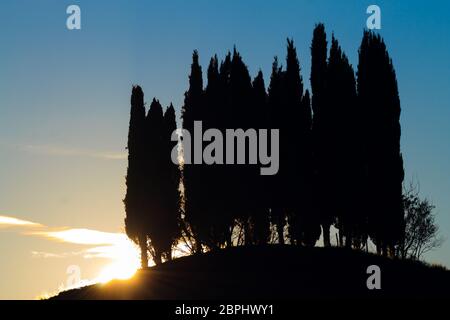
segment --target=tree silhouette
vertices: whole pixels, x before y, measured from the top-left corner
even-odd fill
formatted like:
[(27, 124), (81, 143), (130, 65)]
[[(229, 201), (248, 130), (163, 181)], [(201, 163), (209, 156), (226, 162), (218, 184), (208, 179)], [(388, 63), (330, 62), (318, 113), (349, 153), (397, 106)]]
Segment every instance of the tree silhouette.
[(309, 93), (303, 96), (303, 83), (300, 71), (300, 66), (293, 40), (287, 39), (287, 46), (286, 70), (284, 80), (284, 95), (283, 126), (280, 132), (280, 157), (284, 163), (284, 170), (280, 160), (280, 172), (284, 187), (284, 203), (289, 220), (290, 237), (293, 243), (307, 245), (314, 245), (320, 234), (312, 220), (311, 168), (312, 164), (311, 133), (312, 118)]
[(363, 134), (365, 141), (365, 157), (367, 169), (367, 176), (365, 180), (368, 192), (367, 203), (370, 203), (368, 215), (369, 234), (376, 244), (378, 252), (384, 255), (394, 254), (395, 247), (402, 239), (403, 214), (402, 201), (402, 184), (404, 176), (402, 156), (400, 152), (400, 137), (401, 133), (399, 119), (401, 110), (396, 77), (392, 62), (386, 49), (386, 45), (380, 36), (370, 31), (365, 31), (359, 51), (359, 61), (357, 74), (358, 102), (363, 111)]
[(427, 199), (420, 199), (418, 191), (412, 184), (409, 188), (404, 190), (403, 199), (404, 216), (405, 222), (404, 236), (397, 254), (402, 258), (410, 258), (416, 260), (420, 259), (423, 254), (441, 246), (444, 239), (438, 236), (439, 228), (435, 221), (435, 216), (433, 212), (435, 206)]
[(166, 244), (165, 237), (168, 236), (165, 223), (167, 218), (164, 206), (164, 199), (165, 197), (163, 185), (165, 177), (164, 172), (164, 164), (165, 149), (163, 137), (164, 125), (163, 111), (161, 105), (158, 100), (153, 99), (148, 111), (146, 119), (145, 146), (145, 169), (144, 173), (145, 181), (145, 216), (147, 223), (145, 223), (146, 232), (150, 242), (150, 251), (156, 264), (161, 263), (161, 258), (166, 248)]
[[(195, 241), (195, 251), (199, 253), (203, 252), (202, 245), (208, 243), (209, 226), (206, 218), (207, 214), (204, 207), (202, 191), (205, 187), (202, 184), (202, 166), (193, 164), (194, 159), (191, 159), (192, 163), (190, 164), (185, 163), (183, 169), (185, 200), (185, 205), (184, 212), (185, 218), (189, 225)], [(184, 129), (193, 134), (194, 130), (194, 120), (203, 121), (202, 115), (204, 102), (202, 69), (199, 63), (198, 51), (194, 51), (193, 56), (193, 61), (191, 65), (191, 72), (189, 78), (189, 89), (185, 94), (184, 105), (182, 111), (182, 124)]]
[(333, 34), (327, 70), (326, 83), (326, 106), (324, 110), (324, 116), (327, 121), (327, 136), (323, 137), (326, 141), (324, 146), (327, 151), (323, 169), (328, 182), (325, 187), (331, 191), (326, 195), (331, 204), (328, 209), (336, 219), (336, 225), (339, 229), (340, 243), (348, 247), (352, 247), (353, 241), (358, 247), (365, 242), (366, 236), (364, 231), (366, 218), (362, 213), (361, 199), (364, 195), (361, 185), (364, 168), (362, 160), (362, 140), (359, 135), (360, 129), (361, 114), (357, 105), (356, 85), (353, 68), (349, 63), (347, 56), (343, 52)]
[[(270, 213), (269, 188), (269, 179), (265, 176), (259, 175), (259, 168), (253, 173), (251, 189), (249, 191), (250, 197), (249, 201), (253, 203), (251, 210), (252, 243), (257, 244), (263, 244), (269, 242), (270, 230), (270, 222), (269, 217)], [(264, 79), (262, 71), (259, 71), (252, 84), (253, 89), (252, 96), (252, 124), (254, 128), (265, 129), (269, 128), (269, 114), (268, 99), (265, 87)]]
[(180, 178), (180, 171), (178, 165), (174, 164), (171, 158), (171, 150), (177, 147), (177, 142), (171, 141), (172, 133), (177, 129), (175, 110), (171, 103), (164, 114), (163, 146), (165, 150), (162, 155), (163, 157), (163, 167), (161, 171), (164, 175), (161, 182), (163, 201), (163, 215), (164, 223), (162, 233), (164, 234), (163, 245), (161, 250), (166, 259), (169, 260), (172, 258), (171, 253), (173, 244), (175, 244), (180, 235), (181, 231), (179, 227), (180, 219), (180, 194), (179, 190)]
[(145, 145), (144, 141), (145, 125), (145, 117), (144, 94), (140, 86), (134, 86), (132, 89), (130, 119), (128, 141), (128, 166), (126, 180), (127, 191), (124, 201), (126, 214), (125, 221), (125, 227), (127, 235), (140, 246), (141, 254), (141, 264), (142, 268), (148, 267), (147, 239), (145, 227), (144, 223), (145, 219), (144, 213), (146, 212), (144, 202), (145, 197), (144, 190), (145, 180), (142, 173), (145, 167), (144, 155)]
[[(203, 169), (205, 173), (205, 188), (204, 199), (207, 209), (207, 217), (210, 228), (209, 236), (207, 245), (212, 249), (215, 249), (225, 245), (229, 238), (231, 220), (228, 217), (229, 214), (224, 205), (229, 199), (226, 198), (226, 191), (225, 186), (227, 185), (223, 171), (223, 163), (219, 161), (219, 163), (204, 165)], [(204, 130), (209, 129), (215, 129), (224, 132), (225, 128), (224, 120), (225, 112), (224, 94), (219, 71), (219, 63), (216, 55), (211, 58), (207, 73), (208, 82), (205, 91), (205, 106)], [(223, 153), (225, 150), (215, 149), (212, 156), (219, 156), (215, 153)], [(212, 143), (219, 143), (212, 138), (211, 137)]]
[[(218, 190), (221, 198), (215, 208), (220, 207), (219, 214), (216, 218), (218, 228), (223, 235), (224, 241), (227, 246), (231, 246), (233, 241), (233, 233), (235, 224), (236, 212), (235, 184), (234, 167), (227, 165), (217, 168), (217, 177), (221, 183), (220, 184)], [(231, 83), (232, 57), (229, 51), (222, 62), (221, 60), (219, 71), (218, 94), (217, 114), (216, 117), (219, 130), (224, 133), (227, 128), (233, 128), (233, 115), (231, 107)], [(224, 158), (226, 155), (224, 150)]]
[[(231, 62), (230, 77), (229, 103), (228, 107), (227, 128), (248, 130), (246, 129), (255, 128), (255, 115), (252, 111), (252, 89), (251, 78), (247, 67), (238, 51), (234, 48)], [(245, 165), (239, 164), (237, 156), (237, 143), (234, 144), (234, 165), (228, 165), (231, 171), (232, 181), (229, 182), (233, 192), (232, 197), (234, 217), (240, 222), (244, 230), (244, 238), (246, 243), (252, 243), (250, 219), (250, 214), (254, 207), (254, 201), (251, 190), (254, 186), (254, 179), (259, 172), (259, 168), (257, 164), (250, 165), (248, 153), (251, 143), (248, 137), (245, 142), (247, 153)]]
[[(284, 104), (284, 73), (281, 66), (279, 66), (277, 57), (275, 57), (272, 66), (272, 70), (268, 94), (270, 122), (270, 129), (278, 129), (281, 131), (284, 124), (282, 123), (283, 118), (282, 107)], [(271, 221), (276, 227), (279, 243), (284, 245), (284, 229), (286, 221), (286, 216), (283, 204), (283, 190), (278, 188), (284, 184), (281, 175), (283, 154), (281, 150), (284, 145), (280, 136), (280, 166), (278, 174), (267, 178), (268, 180), (270, 196), (270, 217)]]
[(312, 131), (313, 137), (314, 175), (314, 181), (313, 185), (314, 191), (314, 209), (322, 227), (323, 240), (326, 247), (330, 246), (330, 227), (334, 221), (333, 211), (329, 207), (331, 201), (323, 201), (331, 191), (326, 185), (328, 180), (327, 176), (327, 162), (328, 138), (329, 118), (327, 115), (327, 94), (326, 90), (327, 74), (327, 42), (324, 24), (317, 24), (313, 32), (313, 37), (311, 47), (311, 73), (310, 77), (312, 94), (312, 108), (314, 113), (313, 120), (313, 127)]

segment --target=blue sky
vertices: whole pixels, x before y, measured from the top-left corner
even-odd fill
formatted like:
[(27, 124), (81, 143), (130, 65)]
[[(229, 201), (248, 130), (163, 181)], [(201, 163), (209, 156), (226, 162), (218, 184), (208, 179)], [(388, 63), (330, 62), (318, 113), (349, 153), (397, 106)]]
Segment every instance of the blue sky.
[[(0, 7), (0, 215), (11, 216), (51, 227), (76, 227), (111, 232), (123, 232), (123, 217), (124, 178), (126, 171), (125, 151), (129, 113), (129, 100), (132, 84), (141, 84), (148, 102), (156, 95), (165, 106), (172, 101), (179, 112), (187, 85), (192, 51), (197, 48), (205, 71), (210, 57), (216, 52), (222, 58), (235, 44), (254, 75), (261, 67), (267, 81), (274, 55), (284, 61), (286, 38), (292, 36), (297, 47), (305, 85), (309, 86), (310, 55), (309, 50), (313, 27), (318, 22), (324, 22), (329, 36), (334, 32), (353, 65), (357, 65), (357, 51), (367, 19), (366, 8), (371, 4), (380, 5), (382, 18), (381, 34), (385, 39), (397, 72), (402, 108), (402, 151), (404, 155), (407, 182), (413, 180), (420, 183), (420, 193), (434, 202), (442, 235), (450, 238), (450, 147), (450, 105), (450, 1), (355, 1), (299, 1), (169, 1), (165, 2), (129, 0), (92, 1), (32, 0), (2, 0)], [(71, 264), (81, 265), (87, 278), (93, 278), (103, 265), (109, 262), (104, 259), (86, 259), (76, 255), (58, 259), (33, 257), (32, 251), (64, 253), (80, 249), (78, 244), (54, 242), (24, 234), (23, 230), (0, 227), (0, 298), (32, 298), (44, 291), (55, 290), (66, 277), (66, 267)], [(82, 30), (70, 31), (66, 28), (66, 9), (71, 3), (81, 6)], [(427, 255), (427, 260), (450, 266), (450, 244), (448, 240), (439, 250)]]

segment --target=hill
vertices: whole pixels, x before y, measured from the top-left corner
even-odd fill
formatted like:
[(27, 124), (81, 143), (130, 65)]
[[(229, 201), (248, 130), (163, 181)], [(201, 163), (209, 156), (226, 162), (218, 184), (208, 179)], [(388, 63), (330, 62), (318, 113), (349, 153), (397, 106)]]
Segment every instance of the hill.
[[(363, 252), (339, 248), (302, 248), (273, 245), (257, 247), (235, 247), (199, 255), (180, 258), (148, 269), (138, 271), (132, 279), (124, 281), (113, 280), (107, 284), (98, 284), (64, 292), (51, 299), (215, 299), (262, 299), (266, 298), (281, 299), (307, 298), (378, 297), (404, 297), (427, 298), (449, 296), (450, 272), (440, 267), (432, 267), (420, 262), (391, 259)], [(371, 265), (378, 265), (381, 270), (381, 290), (368, 290), (366, 283), (368, 276), (367, 267)]]

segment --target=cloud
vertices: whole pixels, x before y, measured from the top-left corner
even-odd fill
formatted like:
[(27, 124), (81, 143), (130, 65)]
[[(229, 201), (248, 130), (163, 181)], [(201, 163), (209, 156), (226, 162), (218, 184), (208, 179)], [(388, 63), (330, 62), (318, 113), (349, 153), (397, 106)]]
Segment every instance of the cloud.
[(36, 251), (32, 251), (31, 253), (34, 259), (35, 258), (63, 258), (67, 257), (71, 255), (76, 255), (76, 253), (67, 253), (57, 254), (53, 253)]
[(88, 245), (96, 245), (115, 244), (120, 243), (128, 239), (126, 235), (122, 233), (114, 233), (99, 231), (97, 230), (72, 228), (60, 231), (53, 231), (35, 232), (32, 234), (44, 236), (56, 240), (75, 244)]
[(78, 252), (58, 254), (43, 252), (36, 252), (32, 253), (34, 257), (49, 258), (54, 258), (75, 255), (82, 255), (85, 259), (100, 258), (106, 258), (116, 260), (127, 258), (133, 258), (137, 251), (138, 251), (136, 245), (123, 233), (112, 233), (89, 229), (72, 228), (59, 231), (47, 231), (31, 232), (32, 235), (45, 237), (49, 239), (61, 242), (89, 246), (91, 247)]
[(0, 215), (0, 228), (3, 227), (39, 227), (43, 226), (41, 224), (13, 217)]
[(126, 152), (107, 152), (91, 150), (71, 148), (57, 146), (45, 145), (34, 145), (30, 144), (26, 145), (19, 146), (20, 149), (29, 153), (45, 155), (54, 156), (77, 157), (85, 157), (98, 159), (109, 160), (124, 160), (128, 157)]
[(0, 228), (7, 227), (25, 228), (28, 229), (22, 233), (25, 235), (42, 237), (54, 241), (86, 246), (89, 247), (76, 252), (68, 252), (58, 253), (35, 251), (30, 252), (34, 258), (61, 258), (75, 256), (81, 256), (86, 259), (99, 258), (106, 258), (118, 260), (130, 255), (134, 255), (137, 251), (136, 245), (123, 233), (106, 232), (102, 231), (83, 228), (62, 228), (56, 229), (37, 223), (9, 216), (4, 216), (0, 215)]

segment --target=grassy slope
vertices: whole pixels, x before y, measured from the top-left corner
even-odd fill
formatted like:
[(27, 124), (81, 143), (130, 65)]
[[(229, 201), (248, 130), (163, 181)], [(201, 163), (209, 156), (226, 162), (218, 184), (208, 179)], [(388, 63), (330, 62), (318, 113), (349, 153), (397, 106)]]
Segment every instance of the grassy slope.
[[(450, 272), (440, 268), (427, 266), (418, 262), (393, 260), (370, 254), (338, 248), (298, 248), (287, 246), (264, 246), (262, 247), (237, 247), (201, 255), (185, 257), (137, 273), (132, 280), (124, 281), (113, 281), (107, 284), (100, 284), (64, 292), (58, 295), (56, 299), (221, 299), (296, 298), (335, 297), (430, 297), (450, 296)], [(374, 263), (381, 268), (381, 282), (382, 290), (368, 290), (366, 286), (367, 275), (366, 268)]]

